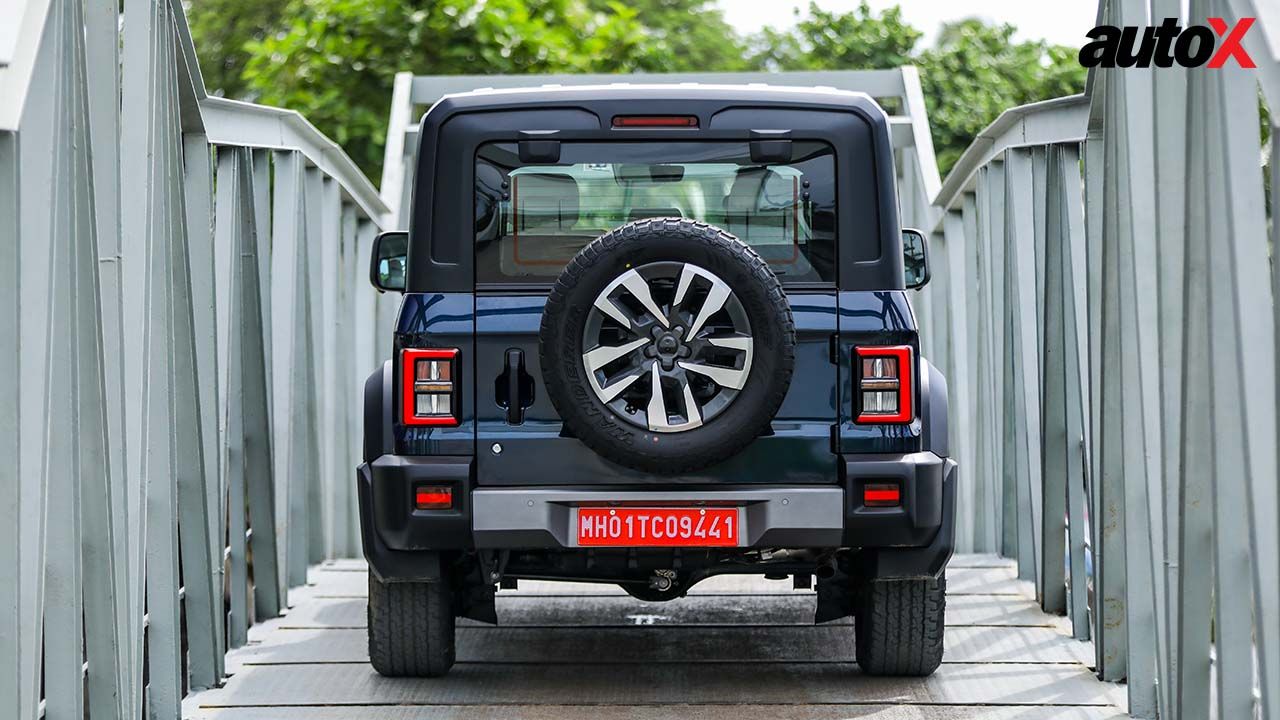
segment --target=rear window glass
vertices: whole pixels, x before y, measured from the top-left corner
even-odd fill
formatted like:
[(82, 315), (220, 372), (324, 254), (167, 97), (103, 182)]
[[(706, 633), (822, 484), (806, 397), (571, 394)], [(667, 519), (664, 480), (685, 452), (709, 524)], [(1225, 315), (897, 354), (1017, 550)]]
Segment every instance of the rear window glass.
[(557, 165), (521, 164), (516, 143), (487, 143), (477, 151), (475, 197), (477, 282), (483, 284), (545, 284), (555, 279), (574, 254), (598, 236), (629, 221), (654, 217), (682, 217), (705, 221), (725, 229), (756, 249), (785, 283), (830, 283), (835, 281), (835, 157), (829, 144), (793, 141), (791, 162), (765, 165), (751, 162), (748, 143), (680, 142), (667, 143), (645, 142), (580, 143), (564, 142)]

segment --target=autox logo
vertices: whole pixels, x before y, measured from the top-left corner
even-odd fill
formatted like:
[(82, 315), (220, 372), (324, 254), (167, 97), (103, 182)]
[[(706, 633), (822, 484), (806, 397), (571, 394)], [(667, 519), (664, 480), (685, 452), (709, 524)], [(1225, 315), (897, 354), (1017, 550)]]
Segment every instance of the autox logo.
[(1086, 35), (1094, 41), (1083, 46), (1078, 56), (1082, 66), (1107, 68), (1124, 67), (1170, 67), (1175, 63), (1188, 68), (1205, 65), (1209, 68), (1222, 68), (1229, 58), (1244, 68), (1255, 68), (1255, 63), (1240, 43), (1256, 19), (1245, 16), (1229, 28), (1224, 18), (1207, 18), (1208, 26), (1200, 25), (1179, 26), (1177, 18), (1166, 18), (1157, 26), (1146, 27), (1101, 25), (1090, 30)]

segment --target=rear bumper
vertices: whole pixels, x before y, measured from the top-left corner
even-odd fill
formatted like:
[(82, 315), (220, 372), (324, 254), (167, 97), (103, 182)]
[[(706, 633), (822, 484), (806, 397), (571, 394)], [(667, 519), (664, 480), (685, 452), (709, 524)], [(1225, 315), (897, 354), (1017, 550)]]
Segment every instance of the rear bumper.
[[(548, 487), (474, 487), (473, 458), (457, 456), (382, 456), (357, 468), (364, 555), (381, 578), (430, 579), (438, 576), (437, 551), (481, 549), (573, 549), (576, 545), (572, 509), (587, 504), (654, 505), (730, 505), (743, 507), (743, 547), (855, 548), (868, 574), (890, 577), (937, 574), (949, 559), (953, 543), (954, 487), (958, 480), (955, 461), (926, 452), (903, 454), (846, 456), (841, 476), (828, 485), (778, 487), (757, 485), (693, 489), (686, 486), (662, 486), (649, 489), (627, 489), (596, 486)], [(456, 506), (448, 510), (415, 510), (412, 489), (419, 484), (451, 485)], [(903, 502), (896, 508), (865, 507), (861, 501), (865, 483), (898, 482)]]
[(587, 505), (650, 506), (658, 505), (735, 506), (743, 508), (743, 547), (834, 547), (840, 545), (844, 526), (842, 507), (845, 492), (838, 487), (774, 488), (753, 488), (706, 491), (617, 491), (575, 488), (537, 489), (515, 488), (473, 490), (473, 537), (477, 547), (498, 549), (521, 548), (570, 548), (578, 546), (574, 522), (574, 508)]

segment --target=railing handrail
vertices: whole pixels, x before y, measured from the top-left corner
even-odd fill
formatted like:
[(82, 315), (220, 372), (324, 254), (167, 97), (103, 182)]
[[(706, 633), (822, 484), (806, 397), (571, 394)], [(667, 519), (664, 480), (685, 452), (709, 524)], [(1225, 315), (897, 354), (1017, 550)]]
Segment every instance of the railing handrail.
[(1089, 100), (1085, 94), (1079, 94), (1030, 103), (1005, 110), (990, 124), (975, 136), (947, 175), (933, 201), (934, 205), (943, 210), (953, 209), (964, 193), (972, 190), (973, 181), (978, 170), (1007, 149), (1031, 145), (1084, 141), (1087, 131)]
[(298, 151), (326, 174), (338, 180), (345, 196), (360, 206), (366, 216), (381, 226), (388, 209), (371, 182), (344, 150), (297, 111), (210, 96), (200, 99), (200, 107), (209, 142), (214, 145), (232, 145), (262, 149)]

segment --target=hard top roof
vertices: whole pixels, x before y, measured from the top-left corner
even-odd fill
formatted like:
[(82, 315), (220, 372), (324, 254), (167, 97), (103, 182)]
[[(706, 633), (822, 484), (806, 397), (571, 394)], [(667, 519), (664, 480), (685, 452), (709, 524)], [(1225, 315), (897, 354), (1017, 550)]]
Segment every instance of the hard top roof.
[(447, 107), (451, 110), (463, 110), (571, 103), (588, 107), (593, 101), (606, 102), (653, 100), (679, 101), (683, 100), (718, 101), (729, 105), (743, 103), (788, 106), (824, 107), (883, 112), (870, 96), (865, 93), (826, 87), (802, 87), (759, 84), (703, 84), (697, 83), (659, 84), (621, 83), (598, 85), (546, 85), (524, 88), (480, 88), (467, 92), (444, 95), (433, 107)]

